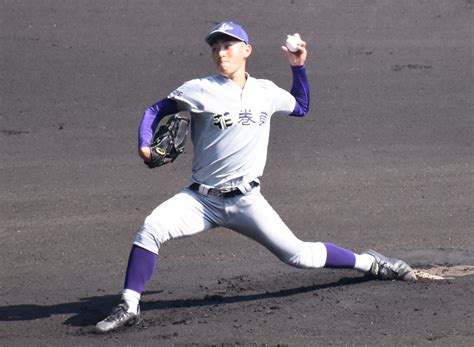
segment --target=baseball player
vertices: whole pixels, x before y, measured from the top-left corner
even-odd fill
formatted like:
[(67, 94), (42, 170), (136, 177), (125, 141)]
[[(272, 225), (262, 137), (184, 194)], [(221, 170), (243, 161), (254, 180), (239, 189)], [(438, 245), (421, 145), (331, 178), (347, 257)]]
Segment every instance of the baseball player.
[(217, 74), (189, 81), (172, 91), (169, 95), (146, 110), (139, 127), (139, 154), (145, 161), (150, 160), (150, 146), (155, 128), (163, 117), (183, 111), (189, 112), (191, 116), (191, 134), (194, 150), (192, 173), (189, 185), (180, 192), (161, 204), (146, 218), (135, 239), (129, 258), (121, 301), (105, 319), (96, 324), (97, 332), (108, 332), (123, 326), (135, 325), (139, 320), (140, 314), (139, 300), (146, 284), (152, 276), (160, 249), (166, 241), (192, 235), (221, 226), (235, 231), (261, 244), (282, 261), (294, 267), (310, 269), (325, 268), (343, 268), (356, 269), (378, 279), (416, 280), (416, 276), (408, 264), (400, 260), (386, 257), (374, 251), (358, 254), (330, 243), (301, 241), (295, 236), (260, 193), (260, 181), (266, 161), (271, 118), (282, 115), (300, 117), (307, 115), (310, 103), (310, 91), (304, 65), (307, 57), (306, 43), (296, 34), (298, 41), (297, 50), (281, 47), (288, 59), (291, 69), (293, 81), (290, 92), (283, 90), (270, 81), (252, 77), (246, 71), (246, 62), (253, 51), (247, 34), (240, 24), (224, 21), (212, 29), (205, 39), (211, 49), (212, 58), (217, 67)]

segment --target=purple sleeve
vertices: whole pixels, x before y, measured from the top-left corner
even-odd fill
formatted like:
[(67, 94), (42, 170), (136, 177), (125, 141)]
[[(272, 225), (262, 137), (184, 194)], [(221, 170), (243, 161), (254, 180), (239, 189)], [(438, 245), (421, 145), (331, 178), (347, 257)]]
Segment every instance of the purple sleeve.
[(293, 82), (292, 87), (290, 93), (295, 97), (296, 101), (295, 110), (289, 115), (294, 116), (302, 117), (306, 115), (309, 110), (310, 102), (310, 95), (309, 86), (304, 66), (291, 66), (293, 78)]
[(176, 101), (171, 99), (165, 98), (147, 108), (143, 115), (139, 128), (138, 135), (138, 144), (139, 148), (144, 147), (149, 147), (152, 142), (153, 135), (159, 123), (162, 118), (168, 115), (173, 114), (178, 112), (178, 106)]

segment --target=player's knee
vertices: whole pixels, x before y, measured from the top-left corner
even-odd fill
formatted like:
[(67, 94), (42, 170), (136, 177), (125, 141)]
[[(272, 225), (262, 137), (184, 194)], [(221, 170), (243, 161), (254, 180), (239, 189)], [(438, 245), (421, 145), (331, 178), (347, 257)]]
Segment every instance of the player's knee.
[(160, 249), (161, 243), (157, 241), (153, 233), (150, 233), (149, 231), (142, 227), (137, 234), (134, 241), (134, 244), (138, 246), (156, 254), (158, 254)]
[(153, 215), (149, 215), (145, 220), (142, 226), (139, 231), (135, 240), (135, 244), (138, 244), (147, 249), (157, 254), (162, 244), (169, 240), (170, 236), (169, 235), (168, 228), (161, 222), (156, 220)]
[(290, 257), (285, 258), (281, 259), (288, 265), (298, 268), (306, 268), (304, 258), (301, 253), (297, 252), (299, 253), (294, 254)]
[(297, 246), (297, 251), (293, 254), (282, 259), (285, 263), (291, 266), (304, 269), (311, 268), (323, 268), (326, 260), (326, 249), (323, 243), (319, 242), (302, 242)]
[(170, 239), (169, 230), (169, 229), (166, 225), (159, 223), (148, 224), (144, 223), (144, 228), (153, 235), (156, 242), (160, 245), (164, 243)]

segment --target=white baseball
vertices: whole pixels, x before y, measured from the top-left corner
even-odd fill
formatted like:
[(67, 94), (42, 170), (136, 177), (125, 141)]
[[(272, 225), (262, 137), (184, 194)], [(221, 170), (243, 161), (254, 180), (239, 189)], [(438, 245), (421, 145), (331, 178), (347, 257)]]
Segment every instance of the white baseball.
[(290, 52), (297, 52), (298, 50), (298, 46), (301, 41), (297, 36), (291, 35), (287, 35), (286, 46)]

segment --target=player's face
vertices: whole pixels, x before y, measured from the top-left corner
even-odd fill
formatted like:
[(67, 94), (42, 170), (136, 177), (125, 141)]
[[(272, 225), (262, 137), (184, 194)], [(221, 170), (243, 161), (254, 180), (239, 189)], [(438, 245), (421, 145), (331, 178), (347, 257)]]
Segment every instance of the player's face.
[(241, 41), (233, 39), (219, 39), (211, 45), (212, 56), (215, 63), (220, 74), (232, 79), (236, 74), (245, 73), (245, 62), (251, 52), (251, 46)]

